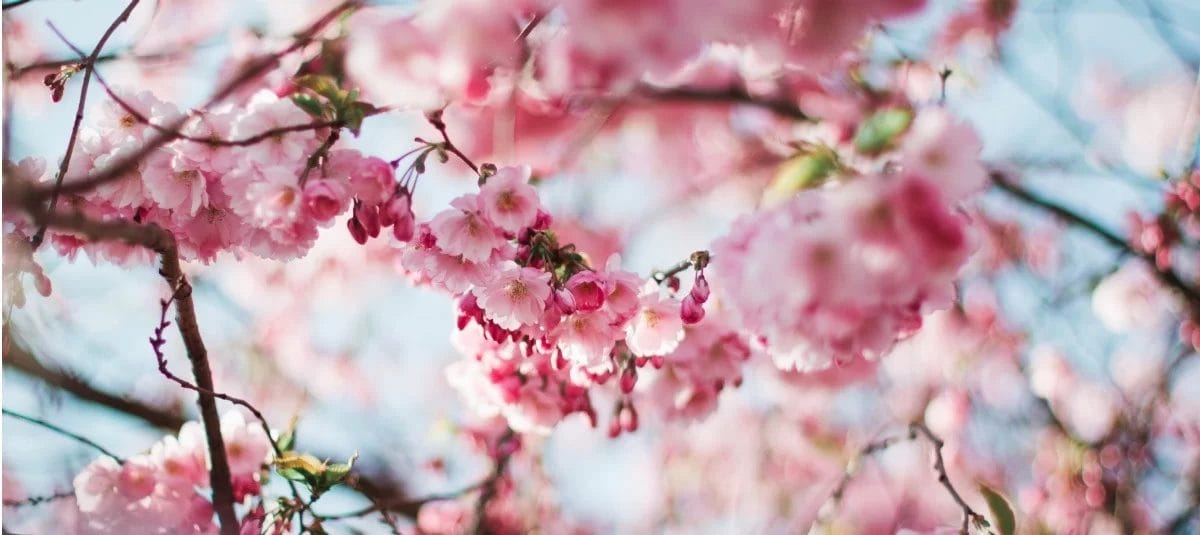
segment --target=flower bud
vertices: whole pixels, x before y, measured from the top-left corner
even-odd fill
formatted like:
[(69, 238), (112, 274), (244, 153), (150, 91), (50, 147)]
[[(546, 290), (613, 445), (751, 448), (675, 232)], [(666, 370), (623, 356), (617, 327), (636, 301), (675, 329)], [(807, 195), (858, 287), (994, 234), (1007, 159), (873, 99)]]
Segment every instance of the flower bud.
[(680, 312), (681, 318), (685, 324), (695, 324), (701, 321), (705, 315), (705, 311), (702, 304), (698, 303), (693, 294), (690, 293), (682, 300)]
[(628, 394), (632, 392), (636, 385), (638, 377), (636, 370), (636, 368), (630, 367), (624, 370), (620, 376), (619, 385), (622, 392)]

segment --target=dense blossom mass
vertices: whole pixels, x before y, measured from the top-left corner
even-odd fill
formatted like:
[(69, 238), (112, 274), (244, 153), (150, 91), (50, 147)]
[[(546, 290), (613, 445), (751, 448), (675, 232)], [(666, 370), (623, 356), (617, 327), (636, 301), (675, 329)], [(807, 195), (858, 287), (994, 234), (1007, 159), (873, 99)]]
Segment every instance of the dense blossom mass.
[[(44, 40), (74, 38), (22, 15), (40, 8), (5, 3), (6, 109), (32, 114), (47, 106), (72, 116), (67, 145), (4, 161), (5, 368), (171, 431), (124, 458), (86, 437), (7, 408), (4, 413), (97, 450), (73, 470), (71, 490), (41, 497), (22, 488), (5, 458), (5, 508), (60, 504), (35, 532), (273, 534), (354, 531), (434, 534), (629, 531), (724, 531), (778, 533), (975, 532), (1184, 532), (1195, 525), (1200, 426), (1189, 358), (1200, 345), (1197, 245), (1200, 241), (1200, 94), (1184, 41), (1162, 38), (1191, 70), (1142, 88), (1093, 72), (1080, 96), (1059, 104), (1035, 87), (1020, 92), (1063, 126), (1080, 155), (1060, 162), (1060, 139), (1049, 157), (1000, 161), (988, 135), (993, 114), (958, 113), (965, 92), (1000, 78), (1020, 86), (1022, 70), (1003, 42), (1025, 12), (1017, 0), (974, 0), (934, 9), (923, 0), (433, 0), (395, 4), (314, 0), (262, 5), (261, 24), (240, 30), (245, 15), (221, 0), (129, 0), (83, 59), (58, 60)], [(153, 381), (128, 378), (129, 392), (110, 394), (50, 360), (66, 343), (36, 344), (55, 325), (89, 321), (75, 305), (68, 262), (82, 259), (161, 276), (153, 337), (137, 337), (138, 372), (154, 370)], [(1065, 175), (1080, 166), (1133, 184), (1151, 208), (1128, 214), (1129, 236), (1030, 188), (1018, 175), (1037, 166)], [(1085, 333), (1038, 311), (1067, 308), (1095, 323)], [(81, 338), (142, 317), (140, 309), (78, 330)], [(454, 414), (423, 399), (445, 389), (467, 410)], [(115, 287), (102, 298), (117, 307), (147, 295)], [(598, 512), (579, 504), (616, 488), (621, 496)], [(1116, 255), (1072, 243), (1077, 230)], [(429, 369), (446, 337), (453, 361)], [(900, 36), (906, 20), (924, 31), (919, 41)], [(218, 39), (221, 63), (199, 52)], [(367, 425), (347, 414), (372, 404)], [(180, 425), (194, 399), (200, 419)]]

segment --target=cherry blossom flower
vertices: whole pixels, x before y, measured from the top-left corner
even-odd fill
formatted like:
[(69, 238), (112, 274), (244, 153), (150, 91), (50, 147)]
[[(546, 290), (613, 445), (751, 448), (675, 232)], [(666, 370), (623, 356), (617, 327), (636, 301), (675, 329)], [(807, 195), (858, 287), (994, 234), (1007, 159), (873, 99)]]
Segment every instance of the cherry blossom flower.
[(632, 353), (638, 356), (659, 356), (668, 354), (675, 350), (684, 335), (683, 322), (680, 316), (678, 303), (664, 298), (653, 288), (641, 296), (639, 310), (625, 327), (626, 342)]
[(542, 270), (525, 267), (512, 266), (502, 271), (484, 286), (476, 289), (475, 293), (487, 319), (506, 329), (515, 330), (524, 325), (534, 325), (541, 318), (551, 291), (549, 285), (550, 275)]
[(536, 191), (528, 183), (530, 169), (526, 166), (521, 168), (507, 167), (500, 168), (480, 189), (479, 200), (483, 214), (495, 225), (503, 231), (514, 234), (533, 224), (540, 208)]

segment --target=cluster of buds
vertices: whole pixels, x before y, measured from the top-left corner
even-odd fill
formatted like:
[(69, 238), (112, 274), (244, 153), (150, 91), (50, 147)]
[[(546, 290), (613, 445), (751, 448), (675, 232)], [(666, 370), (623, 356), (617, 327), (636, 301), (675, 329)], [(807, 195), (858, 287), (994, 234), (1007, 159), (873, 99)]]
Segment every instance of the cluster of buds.
[(404, 185), (397, 185), (392, 195), (383, 202), (376, 205), (369, 205), (356, 199), (353, 205), (353, 214), (347, 223), (348, 230), (357, 243), (364, 244), (371, 238), (377, 238), (383, 228), (391, 227), (396, 241), (407, 242), (413, 239), (416, 228), (415, 216), (412, 210), (412, 194)]

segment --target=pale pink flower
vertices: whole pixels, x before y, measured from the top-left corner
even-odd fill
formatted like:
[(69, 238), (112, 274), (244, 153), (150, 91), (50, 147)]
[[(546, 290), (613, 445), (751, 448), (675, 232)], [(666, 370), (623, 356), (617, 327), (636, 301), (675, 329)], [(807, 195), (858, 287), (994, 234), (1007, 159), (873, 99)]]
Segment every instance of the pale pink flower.
[(151, 448), (150, 458), (157, 468), (160, 481), (169, 488), (177, 492), (187, 491), (197, 486), (203, 487), (208, 485), (207, 453), (204, 432), (199, 422), (187, 422), (180, 430), (178, 436), (166, 436)]
[(678, 302), (663, 298), (655, 289), (643, 294), (640, 299), (640, 308), (630, 321), (625, 325), (626, 343), (635, 356), (658, 356), (665, 355), (675, 350), (685, 335)]
[(479, 306), (483, 308), (486, 317), (501, 327), (510, 330), (516, 330), (523, 326), (537, 324), (542, 315), (551, 291), (549, 286), (550, 275), (541, 269), (513, 266), (502, 272), (482, 287), (475, 290)]
[[(281, 99), (268, 91), (261, 91), (253, 97), (246, 112), (237, 118), (231, 129), (231, 136), (235, 139), (245, 139), (281, 128), (311, 123), (312, 119), (303, 111), (288, 99)], [(266, 166), (285, 164), (292, 165), (301, 165), (316, 148), (319, 143), (315, 133), (309, 129), (304, 131), (283, 133), (271, 136), (262, 142), (251, 145), (242, 151), (243, 156), (247, 161)]]
[(608, 357), (621, 333), (612, 324), (612, 316), (602, 310), (587, 312), (579, 312), (566, 316), (555, 330), (558, 346), (565, 358), (578, 365), (589, 368), (606, 368), (609, 364)]
[(456, 535), (466, 532), (469, 526), (470, 513), (462, 503), (454, 500), (435, 500), (420, 506), (417, 518), (417, 525), (421, 533), (432, 535)]
[(982, 143), (974, 129), (969, 125), (956, 119), (948, 112), (941, 108), (929, 108), (919, 111), (904, 138), (901, 147), (901, 164), (906, 172), (926, 177), (937, 184), (947, 200), (956, 201), (983, 189), (987, 182), (987, 173), (979, 159)]
[(224, 440), (231, 473), (234, 478), (251, 476), (258, 473), (267, 461), (271, 452), (271, 445), (264, 431), (258, 422), (247, 422), (241, 412), (234, 410), (223, 415), (221, 419), (221, 430)]
[(207, 202), (206, 178), (200, 168), (190, 161), (182, 159), (167, 149), (159, 149), (150, 154), (141, 165), (141, 173), (146, 192), (162, 209), (179, 211), (188, 215), (195, 215), (199, 208)]
[(1170, 315), (1174, 305), (1170, 296), (1163, 288), (1150, 269), (1143, 263), (1137, 260), (1128, 262), (1120, 269), (1100, 282), (1092, 293), (1092, 311), (1102, 324), (1112, 332), (1123, 333), (1148, 330), (1161, 327)]
[(273, 166), (262, 169), (259, 173), (252, 174), (252, 181), (246, 189), (244, 200), (234, 198), (230, 204), (236, 209), (241, 206), (241, 213), (264, 225), (283, 225), (295, 221), (301, 211), (303, 195), (297, 184), (298, 180), (293, 168), (285, 166)]
[(465, 260), (476, 262), (484, 261), (491, 257), (492, 253), (503, 244), (503, 238), (496, 229), (479, 211), (479, 197), (473, 193), (458, 197), (451, 204), (452, 208), (443, 211), (436, 215), (429, 225), (440, 249), (446, 253), (455, 256), (461, 255)]
[(122, 467), (118, 480), (117, 490), (126, 500), (137, 501), (150, 495), (154, 492), (156, 485), (156, 470), (150, 459), (145, 456), (136, 456), (126, 460)]
[(81, 511), (86, 513), (110, 508), (123, 501), (117, 490), (120, 480), (122, 468), (116, 461), (105, 456), (96, 459), (74, 478), (74, 488), (76, 501)]
[(483, 214), (495, 225), (506, 232), (514, 234), (533, 224), (536, 219), (540, 205), (536, 190), (528, 184), (531, 169), (527, 166), (520, 167), (502, 167), (480, 188), (479, 199)]

